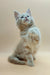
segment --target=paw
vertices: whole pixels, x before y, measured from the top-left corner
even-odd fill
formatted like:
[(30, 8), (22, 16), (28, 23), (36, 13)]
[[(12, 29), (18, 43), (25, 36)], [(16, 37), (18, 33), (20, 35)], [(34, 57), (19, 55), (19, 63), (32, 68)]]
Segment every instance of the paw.
[(34, 63), (30, 61), (29, 62), (28, 60), (27, 65), (33, 67), (34, 65)]
[(29, 63), (28, 66), (33, 67), (34, 65), (35, 64)]
[(33, 67), (35, 65), (32, 63), (27, 64), (28, 66)]
[(35, 32), (33, 31), (31, 32), (29, 32), (29, 36), (32, 40), (33, 39), (37, 36)]
[(32, 34), (36, 34), (36, 31), (32, 28), (33, 29), (29, 29), (28, 33), (32, 35)]

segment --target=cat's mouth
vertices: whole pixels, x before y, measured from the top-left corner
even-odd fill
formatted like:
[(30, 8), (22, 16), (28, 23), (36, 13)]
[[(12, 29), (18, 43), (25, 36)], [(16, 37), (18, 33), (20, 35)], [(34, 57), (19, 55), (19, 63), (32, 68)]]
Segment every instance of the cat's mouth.
[(24, 23), (30, 20), (26, 19), (25, 18)]
[(25, 19), (24, 21), (23, 19), (23, 24), (26, 25), (30, 24), (29, 23), (29, 19)]

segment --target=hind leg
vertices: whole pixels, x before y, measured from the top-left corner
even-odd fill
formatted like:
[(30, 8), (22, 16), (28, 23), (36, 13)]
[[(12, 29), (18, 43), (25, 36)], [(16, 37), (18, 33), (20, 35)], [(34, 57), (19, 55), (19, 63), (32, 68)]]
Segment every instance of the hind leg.
[(12, 63), (17, 64), (25, 65), (26, 62), (24, 61), (19, 60), (18, 58), (14, 56), (10, 56), (8, 59), (8, 61)]
[(33, 56), (33, 60), (36, 60), (36, 58), (37, 57)]

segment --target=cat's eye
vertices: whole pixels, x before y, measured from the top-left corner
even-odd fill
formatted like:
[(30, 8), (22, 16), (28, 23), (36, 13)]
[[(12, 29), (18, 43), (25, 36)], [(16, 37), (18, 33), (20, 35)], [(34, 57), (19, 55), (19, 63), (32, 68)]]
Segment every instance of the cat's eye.
[(21, 18), (24, 18), (24, 16), (21, 16)]
[(29, 17), (28, 15), (27, 17)]

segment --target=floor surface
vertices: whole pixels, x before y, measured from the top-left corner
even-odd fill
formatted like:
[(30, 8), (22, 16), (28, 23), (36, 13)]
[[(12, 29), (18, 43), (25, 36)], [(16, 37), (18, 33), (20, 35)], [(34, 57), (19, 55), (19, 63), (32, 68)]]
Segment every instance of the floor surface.
[(6, 52), (1, 52), (0, 55), (0, 75), (50, 75), (50, 52), (48, 51), (49, 52), (45, 51), (38, 51), (38, 53), (36, 55), (36, 61), (34, 61), (35, 65), (34, 67), (30, 67), (25, 65), (16, 65), (12, 64), (7, 61), (8, 57), (10, 54), (11, 53), (4, 51)]

